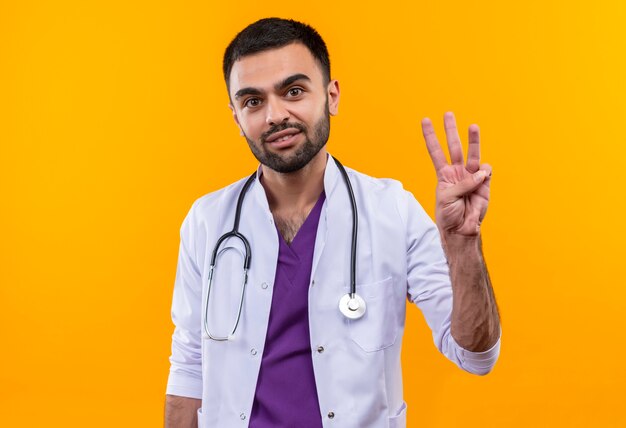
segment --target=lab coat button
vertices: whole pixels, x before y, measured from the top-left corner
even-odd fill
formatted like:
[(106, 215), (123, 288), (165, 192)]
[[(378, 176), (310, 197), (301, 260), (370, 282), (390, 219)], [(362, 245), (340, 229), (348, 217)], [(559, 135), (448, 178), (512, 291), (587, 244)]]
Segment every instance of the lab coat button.
[(245, 420), (246, 419), (246, 415), (243, 413), (240, 414), (240, 419), (243, 420)]
[(250, 352), (253, 356), (257, 355), (257, 350), (254, 348), (252, 348)]
[(324, 351), (324, 347), (322, 346), (318, 346), (317, 351), (319, 353), (323, 353)]
[(333, 413), (332, 411), (328, 413), (328, 417), (329, 419), (333, 419), (335, 415), (334, 412)]
[(269, 285), (267, 282), (263, 282), (261, 285), (262, 290), (263, 289), (267, 289)]

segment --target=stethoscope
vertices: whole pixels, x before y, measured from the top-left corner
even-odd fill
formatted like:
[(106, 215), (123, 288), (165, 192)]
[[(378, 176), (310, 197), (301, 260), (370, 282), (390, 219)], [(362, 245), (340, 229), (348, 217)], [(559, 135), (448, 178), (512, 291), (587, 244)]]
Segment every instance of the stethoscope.
[[(233, 337), (237, 329), (241, 316), (246, 286), (248, 277), (247, 273), (250, 267), (251, 257), (251, 251), (249, 242), (246, 237), (238, 231), (243, 201), (245, 195), (257, 175), (256, 171), (248, 178), (239, 194), (235, 214), (234, 225), (232, 231), (223, 234), (217, 241), (212, 253), (208, 276), (208, 288), (204, 307), (203, 326), (206, 337), (218, 341), (226, 341)], [(208, 313), (214, 272), (221, 244), (230, 237), (240, 239), (245, 248), (243, 268), (243, 281), (237, 315), (231, 333), (227, 336), (218, 336), (210, 332), (208, 322)], [(356, 260), (358, 219), (356, 202), (351, 184), (345, 168), (337, 159), (333, 158), (342, 175), (349, 194), (352, 210), (351, 268), (350, 277), (350, 292), (342, 297), (339, 302), (340, 312), (349, 319), (359, 319), (364, 315), (366, 308), (366, 302), (356, 292)]]

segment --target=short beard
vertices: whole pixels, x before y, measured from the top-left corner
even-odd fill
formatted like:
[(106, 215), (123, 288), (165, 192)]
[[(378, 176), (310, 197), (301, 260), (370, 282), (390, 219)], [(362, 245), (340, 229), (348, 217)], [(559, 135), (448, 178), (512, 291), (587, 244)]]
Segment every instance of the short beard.
[[(274, 126), (267, 132), (263, 134), (259, 145), (256, 144), (244, 134), (247, 141), (252, 152), (258, 161), (263, 165), (279, 173), (290, 173), (298, 171), (308, 164), (319, 152), (326, 144), (328, 140), (330, 132), (330, 116), (327, 104), (324, 116), (315, 124), (312, 135), (309, 136), (307, 127), (301, 124), (288, 122)], [(283, 158), (278, 154), (265, 150), (265, 141), (270, 135), (288, 128), (294, 128), (300, 130), (304, 135), (306, 139), (301, 148), (296, 151), (293, 155), (287, 158)]]

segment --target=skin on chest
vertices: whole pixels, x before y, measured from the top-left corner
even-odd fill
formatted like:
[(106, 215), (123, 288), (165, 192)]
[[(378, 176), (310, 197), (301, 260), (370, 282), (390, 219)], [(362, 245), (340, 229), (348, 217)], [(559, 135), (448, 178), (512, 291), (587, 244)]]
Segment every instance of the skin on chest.
[(291, 244), (296, 235), (306, 220), (308, 213), (300, 212), (289, 215), (281, 215), (277, 213), (273, 213), (274, 220), (277, 228), (279, 232), (287, 244)]

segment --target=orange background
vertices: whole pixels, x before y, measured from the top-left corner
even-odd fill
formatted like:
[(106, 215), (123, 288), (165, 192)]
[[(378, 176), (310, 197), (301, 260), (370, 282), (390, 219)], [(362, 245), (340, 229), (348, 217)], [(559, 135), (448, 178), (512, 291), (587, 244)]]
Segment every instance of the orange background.
[(245, 25), (264, 16), (294, 17), (314, 25), (326, 39), (342, 94), (339, 117), (333, 118), (330, 151), (349, 166), (375, 176), (399, 178), (433, 214), (435, 177), (419, 129), (420, 118), (430, 116), (442, 136), (442, 113), (453, 110), (463, 130), (472, 122), (481, 125), (484, 161), (493, 164), (492, 200), (484, 227), (485, 252), (502, 315), (503, 343), (499, 364), (487, 378), (465, 374), (439, 355), (417, 308), (409, 311), (403, 358), (409, 427), (626, 426), (624, 303), (624, 179), (626, 99), (626, 2), (614, 1), (495, 2), (339, 2), (289, 3), (184, 1), (57, 1), (0, 1), (0, 425), (8, 427), (102, 427), (161, 426), (172, 326), (169, 315), (181, 222), (194, 199), (248, 174), (257, 165), (231, 119), (221, 72), (221, 56), (227, 43)]

